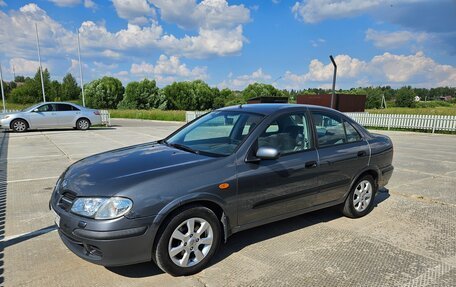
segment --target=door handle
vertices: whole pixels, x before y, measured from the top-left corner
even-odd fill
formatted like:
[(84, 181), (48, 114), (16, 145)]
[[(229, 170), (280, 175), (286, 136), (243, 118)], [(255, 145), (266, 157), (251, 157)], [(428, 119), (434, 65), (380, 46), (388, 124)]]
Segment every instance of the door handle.
[(367, 153), (364, 151), (359, 151), (357, 154), (358, 157), (361, 157), (366, 156)]
[(305, 168), (313, 168), (317, 167), (317, 161), (309, 161), (305, 163)]

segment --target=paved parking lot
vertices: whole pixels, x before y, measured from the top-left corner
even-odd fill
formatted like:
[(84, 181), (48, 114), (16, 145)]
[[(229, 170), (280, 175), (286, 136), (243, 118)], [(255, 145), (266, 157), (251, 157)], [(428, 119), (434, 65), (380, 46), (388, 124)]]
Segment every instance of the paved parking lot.
[(395, 144), (395, 172), (388, 187), (389, 193), (384, 191), (378, 194), (375, 208), (369, 216), (355, 220), (342, 217), (336, 209), (322, 210), (235, 234), (221, 249), (213, 264), (201, 273), (189, 277), (175, 278), (163, 273), (151, 263), (115, 268), (106, 268), (85, 262), (69, 251), (60, 240), (53, 226), (53, 219), (48, 209), (48, 202), (54, 183), (63, 170), (73, 162), (88, 155), (115, 148), (159, 139), (179, 127), (179, 123), (127, 120), (113, 120), (114, 127), (94, 129), (85, 132), (70, 130), (35, 131), (22, 134), (0, 133), (0, 235), (3, 239), (0, 251), (0, 279), (7, 286), (388, 286), (456, 286), (456, 136), (395, 132), (388, 132)]

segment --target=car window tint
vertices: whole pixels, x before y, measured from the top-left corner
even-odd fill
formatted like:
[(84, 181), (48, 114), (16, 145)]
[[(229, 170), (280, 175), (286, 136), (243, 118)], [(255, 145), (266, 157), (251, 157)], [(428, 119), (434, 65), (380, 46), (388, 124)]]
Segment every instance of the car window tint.
[(278, 149), (281, 154), (286, 154), (306, 150), (311, 148), (311, 139), (309, 126), (305, 114), (298, 113), (294, 113), (281, 116), (267, 127), (263, 133), (258, 137), (258, 147), (272, 147)]
[(73, 106), (66, 104), (57, 104), (58, 111), (71, 111), (73, 110)]
[(344, 122), (347, 142), (355, 142), (361, 140), (361, 136), (360, 135), (356, 130), (349, 122), (345, 121)]
[(38, 110), (38, 112), (49, 112), (54, 111), (54, 105), (50, 104), (46, 104), (44, 105), (43, 105), (37, 108)]
[(318, 143), (320, 147), (328, 146), (333, 145), (342, 144), (346, 142), (345, 132), (343, 124), (341, 119), (337, 115), (333, 115), (328, 113), (314, 112), (312, 115), (318, 139)]

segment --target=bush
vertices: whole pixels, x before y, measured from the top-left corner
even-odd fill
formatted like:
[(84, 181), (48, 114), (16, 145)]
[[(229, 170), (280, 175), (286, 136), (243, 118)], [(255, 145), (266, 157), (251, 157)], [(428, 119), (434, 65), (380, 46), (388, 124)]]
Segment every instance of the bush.
[(372, 90), (367, 93), (365, 108), (366, 107), (368, 109), (378, 109), (382, 107), (382, 95), (381, 91), (376, 90)]
[(425, 102), (416, 102), (415, 105), (416, 108), (428, 108), (445, 107), (451, 107), (452, 105), (451, 103), (442, 101), (429, 101)]
[(85, 90), (86, 103), (88, 107), (97, 108), (116, 108), (120, 101), (122, 100), (124, 92), (124, 88), (119, 80), (115, 78), (111, 77), (104, 77), (101, 79), (95, 80), (84, 86)]
[(156, 83), (154, 80), (150, 81), (150, 80), (145, 79), (140, 82), (130, 82), (127, 86), (125, 90), (124, 98), (118, 105), (118, 109), (152, 109), (156, 108), (163, 109), (166, 107), (166, 100), (164, 95), (156, 85)]
[(167, 104), (167, 109), (176, 110), (206, 110), (211, 109), (213, 105), (214, 95), (214, 91), (204, 82), (200, 80), (197, 80), (192, 82), (176, 82), (164, 88), (163, 92), (166, 98)]
[(398, 90), (396, 97), (396, 106), (401, 107), (414, 107), (415, 105), (415, 98), (416, 94), (415, 93), (411, 88), (412, 87), (403, 87)]

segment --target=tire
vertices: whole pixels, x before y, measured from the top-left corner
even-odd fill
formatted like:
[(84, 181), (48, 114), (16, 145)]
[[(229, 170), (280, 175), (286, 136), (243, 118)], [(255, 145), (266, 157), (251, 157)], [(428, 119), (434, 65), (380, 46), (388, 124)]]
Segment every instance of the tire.
[(375, 196), (378, 188), (375, 181), (371, 175), (365, 175), (358, 179), (356, 183), (353, 186), (343, 205), (342, 212), (345, 216), (352, 218), (358, 218), (362, 217), (366, 215), (373, 209)]
[(28, 128), (28, 124), (25, 120), (19, 119), (15, 119), (17, 120), (13, 120), (10, 127), (15, 132), (25, 132)]
[[(189, 206), (178, 213), (163, 223), (164, 228), (158, 235), (157, 243), (154, 249), (153, 259), (160, 269), (174, 276), (184, 276), (197, 273), (204, 269), (216, 252), (220, 244), (221, 238), (221, 224), (214, 212), (210, 209), (202, 206)], [(191, 222), (193, 222), (193, 232), (190, 231)]]
[(89, 120), (85, 118), (81, 118), (77, 120), (76, 125), (76, 129), (81, 130), (85, 130), (89, 129), (91, 125)]

